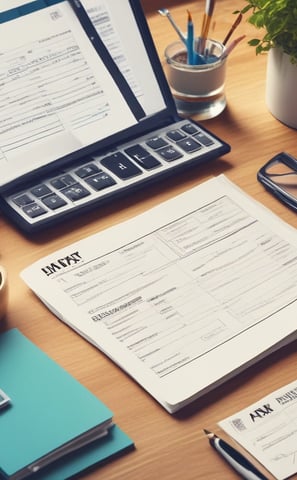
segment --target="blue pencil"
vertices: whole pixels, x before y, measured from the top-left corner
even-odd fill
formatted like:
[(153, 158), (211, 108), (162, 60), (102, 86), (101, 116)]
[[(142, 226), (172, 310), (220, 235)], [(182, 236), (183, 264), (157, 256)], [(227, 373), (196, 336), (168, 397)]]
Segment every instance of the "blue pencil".
[(187, 61), (189, 65), (191, 65), (195, 64), (194, 53), (194, 27), (191, 15), (189, 11), (187, 11), (188, 13), (187, 32), (187, 42), (186, 40), (187, 48)]

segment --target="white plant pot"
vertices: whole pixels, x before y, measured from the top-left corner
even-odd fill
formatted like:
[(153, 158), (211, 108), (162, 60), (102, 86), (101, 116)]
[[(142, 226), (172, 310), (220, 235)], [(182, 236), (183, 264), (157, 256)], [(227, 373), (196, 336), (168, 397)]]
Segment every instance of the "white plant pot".
[(268, 53), (266, 88), (266, 103), (269, 110), (273, 116), (286, 125), (297, 129), (297, 64), (292, 64), (289, 55), (285, 54), (280, 48), (273, 48)]

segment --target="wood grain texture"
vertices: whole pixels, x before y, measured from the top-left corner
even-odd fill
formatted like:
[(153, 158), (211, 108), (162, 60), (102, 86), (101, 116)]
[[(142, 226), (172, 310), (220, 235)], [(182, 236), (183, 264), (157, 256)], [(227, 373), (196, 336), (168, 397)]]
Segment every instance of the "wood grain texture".
[[(277, 388), (296, 379), (297, 343), (291, 345), (254, 366), (178, 414), (171, 416), (131, 379), (101, 353), (53, 316), (27, 288), (19, 277), (19, 272), (30, 263), (47, 254), (72, 242), (132, 217), (169, 198), (199, 184), (213, 175), (223, 173), (245, 191), (295, 227), (297, 226), (297, 216), (267, 193), (256, 179), (257, 170), (273, 155), (283, 150), (297, 156), (297, 142), (296, 131), (284, 126), (271, 116), (265, 105), (266, 56), (256, 56), (254, 50), (247, 45), (247, 40), (257, 35), (254, 29), (243, 20), (237, 31), (238, 35), (246, 34), (246, 38), (235, 49), (228, 60), (226, 86), (227, 108), (219, 117), (204, 122), (204, 126), (231, 144), (232, 150), (228, 155), (162, 183), (150, 189), (126, 198), (118, 207), (112, 205), (85, 215), (62, 226), (31, 238), (26, 238), (13, 228), (4, 217), (0, 217), (0, 262), (8, 271), (10, 288), (9, 311), (2, 329), (17, 327), (34, 342), (57, 361), (110, 407), (113, 411), (115, 421), (135, 440), (136, 450), (82, 477), (87, 480), (100, 478), (110, 480), (206, 480), (235, 480), (239, 477), (217, 456), (209, 446), (202, 429), (206, 428), (221, 433), (216, 425), (218, 421), (253, 402)], [(168, 5), (156, 1), (144, 0), (147, 17), (154, 41), (162, 63), (165, 46), (176, 39), (175, 34), (168, 21), (155, 12), (157, 8)], [(242, 1), (218, 0), (214, 14), (215, 25), (211, 37), (223, 40), (234, 19), (233, 10), (242, 7)], [(203, 2), (175, 2), (171, 1), (169, 5), (175, 19), (181, 26), (186, 24), (186, 7), (191, 11), (194, 21), (198, 25), (202, 18)]]

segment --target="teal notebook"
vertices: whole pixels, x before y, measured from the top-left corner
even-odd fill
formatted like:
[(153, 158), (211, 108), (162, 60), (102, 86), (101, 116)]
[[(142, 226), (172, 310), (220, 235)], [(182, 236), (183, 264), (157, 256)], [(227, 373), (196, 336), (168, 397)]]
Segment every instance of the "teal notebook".
[(43, 480), (64, 480), (113, 456), (133, 447), (133, 443), (129, 437), (116, 426), (112, 426), (112, 412), (95, 396), (28, 339), (16, 328), (0, 335), (0, 388), (11, 398), (11, 404), (0, 410), (0, 473), (4, 479), (20, 480), (24, 478)]

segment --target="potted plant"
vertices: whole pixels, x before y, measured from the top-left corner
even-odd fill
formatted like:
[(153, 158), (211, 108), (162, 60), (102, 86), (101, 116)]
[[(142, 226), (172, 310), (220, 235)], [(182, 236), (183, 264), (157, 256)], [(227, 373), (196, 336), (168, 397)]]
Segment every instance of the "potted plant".
[(246, 4), (241, 11), (242, 14), (248, 14), (248, 22), (253, 25), (258, 29), (263, 31), (261, 38), (257, 38), (251, 39), (248, 43), (255, 48), (257, 54), (268, 52), (266, 87), (266, 104), (271, 113), (279, 120), (290, 127), (297, 128), (297, 96), (296, 92), (297, 80), (297, 4), (296, 0), (245, 0)]

